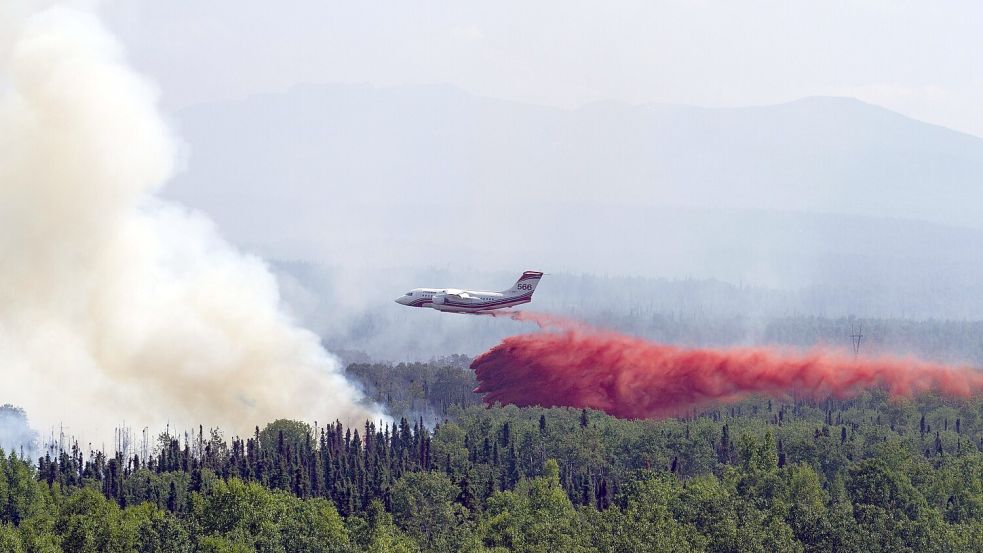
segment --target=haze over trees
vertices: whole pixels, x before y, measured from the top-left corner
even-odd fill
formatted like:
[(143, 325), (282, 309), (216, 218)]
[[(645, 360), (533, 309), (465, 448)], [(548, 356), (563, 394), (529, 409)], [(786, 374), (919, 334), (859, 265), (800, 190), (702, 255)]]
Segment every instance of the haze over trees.
[[(982, 323), (970, 315), (977, 300), (973, 287), (964, 287), (951, 303), (961, 303), (967, 317), (945, 316), (947, 302), (916, 294), (896, 296), (890, 291), (858, 284), (855, 288), (817, 286), (788, 290), (733, 284), (716, 280), (644, 278), (557, 273), (547, 275), (527, 308), (666, 343), (687, 346), (775, 345), (803, 349), (818, 347), (852, 350), (852, 336), (863, 327), (862, 355), (909, 355), (950, 363), (983, 364), (983, 350), (978, 339)], [(438, 314), (428, 309), (414, 309), (397, 306), (370, 279), (358, 288), (359, 307), (352, 309), (346, 289), (336, 290), (344, 272), (304, 262), (274, 264), (285, 300), (293, 312), (322, 337), (326, 347), (350, 363), (373, 360), (417, 361), (461, 353), (473, 356), (487, 350), (508, 335), (537, 330), (536, 325), (499, 318)], [(405, 278), (414, 285), (458, 283), (494, 288), (513, 282), (517, 275), (510, 272), (473, 273), (450, 270), (420, 270)]]

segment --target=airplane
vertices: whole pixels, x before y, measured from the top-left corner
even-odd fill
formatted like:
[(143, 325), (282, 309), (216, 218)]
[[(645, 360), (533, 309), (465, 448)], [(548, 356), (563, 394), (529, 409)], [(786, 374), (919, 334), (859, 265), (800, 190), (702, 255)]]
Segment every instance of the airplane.
[(500, 292), (464, 290), (456, 289), (415, 288), (394, 301), (412, 307), (425, 307), (445, 312), (479, 314), (530, 302), (537, 285), (544, 273), (535, 271), (525, 271), (510, 289)]

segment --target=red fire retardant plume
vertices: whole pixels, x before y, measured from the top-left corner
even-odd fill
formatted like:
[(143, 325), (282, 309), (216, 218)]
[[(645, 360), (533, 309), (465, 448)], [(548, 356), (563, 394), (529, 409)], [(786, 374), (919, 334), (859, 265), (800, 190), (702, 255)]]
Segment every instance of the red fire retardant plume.
[(512, 313), (512, 318), (535, 321), (549, 330), (506, 338), (503, 342), (476, 358), (471, 365), (480, 384), (475, 391), (484, 394), (484, 402), (529, 406), (563, 406), (598, 409), (621, 418), (651, 418), (683, 413), (692, 408), (715, 402), (733, 402), (752, 394), (764, 394), (777, 397), (844, 398), (868, 388), (883, 387), (893, 396), (901, 397), (932, 390), (964, 398), (983, 391), (983, 372), (973, 369), (898, 358), (857, 359), (842, 353), (817, 351), (795, 355), (764, 347), (725, 349), (685, 349), (585, 327), (577, 323), (525, 313)]

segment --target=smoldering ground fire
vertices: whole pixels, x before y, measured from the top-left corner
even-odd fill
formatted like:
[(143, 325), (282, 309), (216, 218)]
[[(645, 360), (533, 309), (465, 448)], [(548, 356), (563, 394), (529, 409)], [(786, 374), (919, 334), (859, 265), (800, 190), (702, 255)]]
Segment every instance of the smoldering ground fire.
[(817, 399), (849, 397), (866, 389), (883, 388), (896, 398), (932, 391), (963, 398), (983, 392), (983, 372), (970, 367), (945, 365), (921, 360), (884, 357), (865, 359), (834, 351), (815, 350), (807, 353), (794, 353), (767, 347), (750, 347), (727, 349), (697, 349), (676, 347), (616, 333), (598, 330), (560, 319), (521, 314), (514, 318), (536, 321), (544, 328), (539, 332), (509, 337), (471, 363), (480, 384), (475, 392), (484, 393), (484, 402), (546, 407), (561, 406), (598, 409), (621, 418), (649, 418), (670, 416), (715, 403), (734, 402), (753, 394)]

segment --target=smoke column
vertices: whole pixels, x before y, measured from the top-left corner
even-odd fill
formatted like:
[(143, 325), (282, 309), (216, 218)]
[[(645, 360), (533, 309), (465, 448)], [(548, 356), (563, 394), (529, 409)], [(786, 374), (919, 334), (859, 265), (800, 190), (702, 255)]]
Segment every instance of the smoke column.
[(901, 397), (932, 390), (964, 398), (983, 391), (983, 372), (966, 367), (954, 367), (913, 360), (886, 358), (856, 360), (842, 353), (817, 351), (798, 355), (761, 347), (720, 350), (678, 348), (601, 330), (554, 317), (518, 312), (513, 319), (535, 322), (547, 330), (508, 338), (472, 362), (480, 386), (474, 391), (484, 394), (484, 401), (529, 406), (563, 406), (598, 409), (621, 418), (647, 418), (669, 416), (712, 403), (737, 401), (751, 394), (765, 394), (776, 397), (843, 398), (868, 388), (883, 387), (893, 396)]
[(224, 241), (207, 218), (153, 195), (170, 177), (175, 156), (174, 139), (157, 111), (155, 90), (125, 66), (122, 49), (91, 14), (59, 7), (31, 13), (30, 4), (0, 3), (0, 382), (0, 401), (22, 406), (40, 429), (63, 422), (71, 432), (104, 435), (121, 420), (133, 425), (218, 425), (239, 432), (281, 417), (326, 421), (338, 418), (350, 422), (379, 417), (378, 409), (363, 404), (361, 395), (341, 374), (336, 360), (322, 349), (317, 336), (299, 327), (282, 311), (276, 281), (260, 259), (240, 253)]

